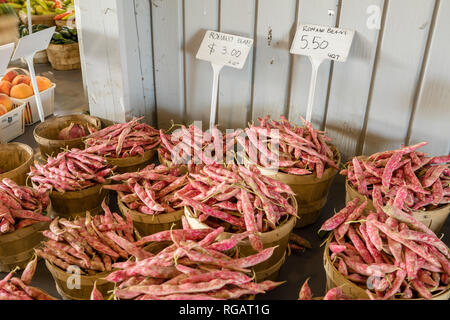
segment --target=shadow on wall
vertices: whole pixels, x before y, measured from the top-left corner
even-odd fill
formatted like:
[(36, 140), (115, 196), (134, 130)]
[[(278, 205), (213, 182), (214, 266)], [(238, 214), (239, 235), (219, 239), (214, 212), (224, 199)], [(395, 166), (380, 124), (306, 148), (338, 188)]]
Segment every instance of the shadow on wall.
[[(327, 122), (326, 126), (327, 130), (326, 134), (332, 139), (332, 143), (336, 145), (341, 154), (343, 164), (350, 159), (355, 156), (362, 155), (358, 151), (359, 141), (361, 138), (361, 128), (359, 127), (350, 126), (347, 121), (341, 122)], [(377, 141), (377, 145), (391, 144), (394, 142), (389, 138), (371, 133), (366, 133), (366, 137), (365, 137), (367, 141)], [(362, 140), (361, 144), (364, 142)]]

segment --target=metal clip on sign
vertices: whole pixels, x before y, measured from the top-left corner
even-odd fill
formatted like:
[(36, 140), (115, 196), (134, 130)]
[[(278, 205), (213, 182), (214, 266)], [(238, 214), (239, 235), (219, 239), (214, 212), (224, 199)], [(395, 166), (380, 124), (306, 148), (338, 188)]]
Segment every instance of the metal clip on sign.
[(291, 47), (290, 53), (308, 56), (312, 66), (312, 71), (306, 116), (306, 120), (311, 122), (318, 71), (321, 64), (326, 60), (332, 60), (341, 62), (345, 62), (349, 53), (354, 36), (355, 31), (327, 26), (307, 24), (300, 24), (297, 29), (295, 37)]
[(213, 70), (213, 78), (210, 117), (210, 130), (214, 127), (216, 119), (217, 109), (217, 99), (219, 78), (220, 72), (224, 66), (228, 66), (242, 70), (253, 44), (253, 39), (246, 38), (234, 35), (208, 30), (205, 35), (196, 56), (197, 59), (208, 61), (210, 62)]
[(35, 33), (24, 37), (19, 40), (18, 44), (13, 56), (12, 60), (16, 60), (22, 58), (26, 60), (29, 69), (30, 75), (31, 80), (38, 109), (38, 111), (41, 122), (45, 122), (45, 117), (44, 113), (41, 99), (36, 79), (35, 71), (33, 62), (35, 53), (39, 51), (46, 50), (55, 31), (56, 27), (52, 27)]

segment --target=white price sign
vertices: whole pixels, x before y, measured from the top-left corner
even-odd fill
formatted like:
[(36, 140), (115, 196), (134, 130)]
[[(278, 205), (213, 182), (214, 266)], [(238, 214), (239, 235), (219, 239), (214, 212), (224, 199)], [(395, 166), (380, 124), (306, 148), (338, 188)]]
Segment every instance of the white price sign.
[(354, 35), (354, 30), (350, 30), (326, 26), (307, 24), (300, 24), (297, 29), (291, 48), (290, 53), (308, 56), (323, 60), (328, 59), (343, 62), (347, 59)]
[(245, 63), (249, 53), (253, 45), (253, 39), (243, 37), (214, 31), (208, 30), (205, 35), (196, 56), (197, 59), (208, 61), (214, 64), (229, 66), (238, 69), (242, 69)]

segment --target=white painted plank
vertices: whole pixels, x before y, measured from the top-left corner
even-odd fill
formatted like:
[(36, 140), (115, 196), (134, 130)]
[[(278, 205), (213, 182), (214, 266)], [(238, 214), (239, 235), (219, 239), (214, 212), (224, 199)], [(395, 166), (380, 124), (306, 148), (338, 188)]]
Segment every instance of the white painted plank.
[[(289, 119), (294, 122), (299, 124), (303, 122), (299, 118), (299, 114), (306, 118), (306, 113), (311, 75), (311, 64), (307, 56), (293, 55), (292, 77), (289, 108)], [(338, 0), (324, 0), (322, 1), (310, 0), (299, 1), (298, 16), (298, 24), (307, 23), (335, 26), (338, 8), (337, 9)], [(312, 122), (315, 128), (323, 128), (330, 71), (331, 61), (326, 61), (321, 64), (318, 74), (315, 97), (313, 107)]]
[(159, 128), (168, 128), (172, 119), (177, 123), (182, 123), (184, 119), (184, 89), (183, 44), (183, 5), (182, 0), (152, 0), (152, 18), (154, 49), (155, 82), (157, 111), (157, 119)]
[[(356, 31), (349, 57), (345, 63), (335, 63), (333, 69), (332, 81), (331, 81), (325, 128), (328, 134), (340, 151), (344, 159), (354, 156), (356, 152), (358, 141), (363, 125), (370, 88), (374, 61), (376, 53), (379, 30), (377, 25), (366, 24), (377, 20), (375, 15), (379, 15), (380, 21), (383, 10), (384, 0), (344, 0), (342, 3), (339, 27), (352, 29)], [(370, 8), (368, 14), (366, 8)]]
[(190, 0), (184, 2), (185, 40), (185, 79), (186, 113), (185, 122), (190, 123), (194, 121), (202, 121), (204, 129), (209, 126), (210, 103), (211, 101), (212, 79), (213, 75), (210, 63), (196, 59), (195, 56), (202, 40), (206, 30), (218, 30), (218, 0)]
[(274, 119), (286, 114), (288, 99), (290, 69), (291, 65), (291, 59), (289, 51), (291, 42), (295, 33), (296, 0), (281, 0), (277, 1), (267, 0), (258, 0), (255, 53), (254, 76), (252, 110), (252, 118), (255, 122), (259, 116), (260, 117), (270, 114)]
[(90, 110), (92, 115), (102, 117), (114, 121), (125, 121), (125, 109), (121, 100), (123, 89), (121, 70), (119, 35), (117, 16), (117, 10), (115, 1), (102, 0), (93, 2), (88, 0), (78, 0), (79, 16), (80, 20), (78, 21), (81, 31), (83, 64), (86, 82), (88, 89), (88, 97)]
[(450, 61), (450, 43), (449, 39), (450, 21), (450, 1), (441, 1), (440, 4), (434, 31), (431, 42), (426, 66), (425, 67), (423, 80), (419, 95), (411, 130), (411, 138), (409, 143), (412, 144), (423, 141), (427, 141), (430, 143), (423, 150), (434, 155), (444, 155), (450, 153)]
[[(81, 19), (82, 19), (80, 14), (81, 10), (79, 7), (79, 0), (75, 0), (74, 2), (75, 10), (75, 19), (77, 31), (78, 39), (79, 46), (80, 52), (84, 52), (84, 47), (83, 34), (80, 23)], [(86, 105), (89, 105), (87, 81), (85, 72), (82, 72), (82, 77), (84, 93), (85, 93)], [(80, 58), (81, 66), (82, 70), (86, 70), (86, 64), (84, 55), (80, 54)]]
[(371, 154), (382, 150), (398, 148), (401, 144), (405, 143), (416, 89), (419, 79), (422, 61), (426, 45), (434, 7), (435, 0), (398, 0), (389, 2), (386, 19), (384, 32), (379, 55), (379, 61), (374, 80), (372, 98), (370, 102), (368, 120), (363, 149), (363, 154)]
[(151, 13), (150, 2), (147, 0), (135, 0), (135, 5), (136, 23), (139, 53), (139, 69), (137, 75), (137, 82), (141, 78), (143, 91), (142, 94), (142, 102), (144, 107), (143, 114), (148, 124), (156, 125), (155, 93), (153, 65), (152, 48), (153, 44), (152, 37)]
[[(222, 129), (233, 128), (243, 128), (247, 125), (251, 104), (252, 63), (253, 61), (253, 50), (249, 53), (245, 67), (241, 70), (229, 68), (224, 68), (221, 73), (218, 106), (218, 123)], [(220, 15), (220, 31), (223, 32), (253, 38), (254, 34), (255, 12), (255, 0), (228, 0), (226, 1), (221, 1)]]
[[(121, 64), (122, 68), (123, 94), (122, 99), (124, 107), (126, 111), (125, 117), (127, 121), (134, 117), (145, 116), (145, 121), (152, 124), (154, 109), (154, 103), (153, 90), (148, 91), (148, 87), (153, 87), (153, 74), (151, 58), (152, 54), (151, 45), (151, 23), (149, 2), (144, 0), (134, 0), (130, 3), (126, 4), (120, 0), (116, 0), (117, 5), (118, 19), (119, 39)], [(146, 85), (147, 92), (144, 94), (144, 85)], [(147, 93), (151, 95), (146, 97)]]

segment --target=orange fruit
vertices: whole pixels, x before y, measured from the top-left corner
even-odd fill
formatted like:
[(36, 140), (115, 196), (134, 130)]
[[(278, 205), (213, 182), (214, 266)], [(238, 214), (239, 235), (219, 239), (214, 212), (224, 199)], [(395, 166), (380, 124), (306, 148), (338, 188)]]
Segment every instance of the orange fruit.
[(30, 86), (31, 82), (31, 80), (29, 76), (23, 75), (17, 75), (12, 82), (12, 84), (13, 86), (18, 85), (23, 83)]
[(16, 85), (11, 88), (10, 96), (13, 98), (20, 99), (25, 99), (34, 95), (33, 90), (29, 85), (22, 83), (17, 85)]

